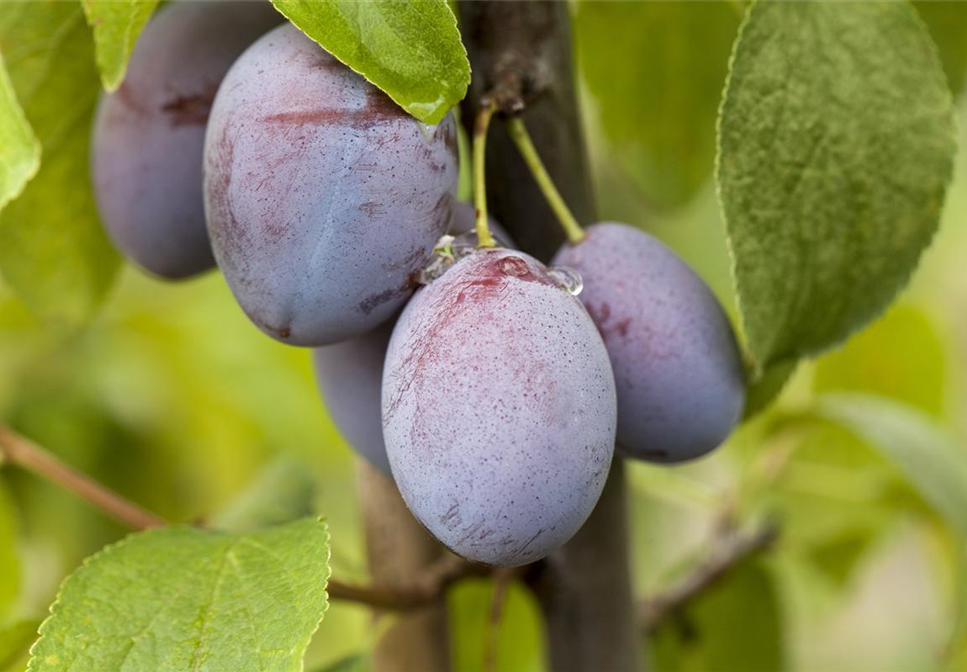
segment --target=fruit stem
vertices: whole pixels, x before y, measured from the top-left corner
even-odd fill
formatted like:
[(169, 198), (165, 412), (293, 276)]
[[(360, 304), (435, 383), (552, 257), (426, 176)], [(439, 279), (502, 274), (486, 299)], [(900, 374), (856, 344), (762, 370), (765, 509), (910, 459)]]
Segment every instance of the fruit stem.
[(580, 243), (584, 238), (586, 234), (574, 216), (554, 184), (541, 159), (522, 120), (518, 116), (507, 120), (507, 127), (511, 137), (544, 196), (560, 223), (572, 245)]
[(485, 100), (476, 116), (473, 137), (472, 159), (473, 163), (473, 187), (476, 222), (476, 231), (478, 239), (478, 248), (490, 248), (495, 247), (495, 241), (489, 229), (485, 177), (485, 161), (486, 141), (491, 119), (496, 110), (496, 103), (492, 100)]

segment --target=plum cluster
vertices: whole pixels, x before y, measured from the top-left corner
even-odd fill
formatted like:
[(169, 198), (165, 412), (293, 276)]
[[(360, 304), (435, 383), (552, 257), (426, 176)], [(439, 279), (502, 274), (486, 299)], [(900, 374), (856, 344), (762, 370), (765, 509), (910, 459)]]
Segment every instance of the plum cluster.
[(458, 166), (455, 122), (449, 115), (435, 127), (417, 122), (371, 85), (277, 15), (267, 3), (170, 3), (148, 24), (133, 53), (127, 78), (119, 91), (102, 99), (95, 126), (92, 156), (95, 193), (106, 228), (119, 250), (146, 270), (167, 279), (186, 278), (217, 264), (243, 311), (264, 333), (289, 344), (312, 347), (316, 376), (334, 422), (357, 452), (395, 482), (415, 517), (440, 541), (462, 557), (497, 566), (516, 566), (542, 558), (568, 540), (587, 519), (603, 489), (616, 448), (626, 456), (667, 464), (703, 456), (723, 442), (742, 416), (746, 390), (741, 358), (729, 320), (705, 283), (674, 252), (638, 229), (615, 223), (595, 224), (578, 243), (564, 245), (552, 263), (580, 272), (582, 283), (514, 248), (509, 236), (491, 221), (501, 246), (479, 249), (465, 241), (474, 227), (475, 209), (455, 201)]

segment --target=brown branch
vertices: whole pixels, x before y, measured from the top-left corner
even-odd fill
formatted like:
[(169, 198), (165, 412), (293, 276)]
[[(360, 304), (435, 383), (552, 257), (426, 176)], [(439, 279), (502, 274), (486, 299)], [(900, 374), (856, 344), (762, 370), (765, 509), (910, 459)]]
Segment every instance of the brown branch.
[(474, 576), (488, 576), (492, 570), (485, 566), (469, 562), (453, 556), (445, 556), (420, 573), (412, 585), (401, 586), (348, 584), (335, 580), (329, 580), (327, 591), (330, 598), (360, 603), (383, 610), (406, 611), (430, 605), (443, 597), (450, 586), (462, 579)]
[(643, 633), (652, 634), (668, 618), (678, 614), (698, 597), (704, 594), (717, 584), (742, 562), (768, 549), (778, 538), (778, 528), (772, 524), (768, 524), (752, 532), (727, 534), (723, 544), (708, 561), (701, 565), (678, 585), (661, 593), (642, 600), (638, 606), (638, 620)]
[[(0, 462), (15, 464), (83, 498), (105, 513), (119, 521), (139, 530), (163, 527), (167, 525), (166, 521), (142, 508), (89, 477), (67, 466), (46, 450), (0, 423)], [(358, 585), (329, 580), (328, 593), (332, 599), (356, 602), (381, 609), (402, 611), (426, 606), (441, 599), (448, 587), (461, 579), (472, 576), (485, 576), (492, 572), (489, 568), (462, 560), (454, 556), (447, 556), (423, 570), (411, 586)]]
[(510, 584), (519, 571), (515, 569), (498, 569), (493, 571), (494, 587), (486, 629), (485, 638), (483, 672), (496, 672), (497, 650), (499, 634), (499, 626), (503, 615), (503, 611), (507, 593)]
[(121, 522), (133, 528), (141, 530), (165, 526), (166, 522), (83, 474), (64, 464), (53, 455), (0, 422), (0, 455), (3, 459), (58, 485), (84, 499), (102, 511)]

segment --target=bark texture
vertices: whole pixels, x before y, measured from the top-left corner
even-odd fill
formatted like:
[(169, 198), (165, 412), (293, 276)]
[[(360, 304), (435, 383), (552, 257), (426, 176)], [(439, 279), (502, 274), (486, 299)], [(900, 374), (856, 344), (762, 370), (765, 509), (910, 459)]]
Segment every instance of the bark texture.
[[(459, 3), (461, 29), (474, 74), (470, 94), (463, 105), (463, 122), (470, 130), (481, 96), (490, 95), (506, 114), (523, 110), (522, 117), (551, 176), (574, 213), (584, 225), (594, 222), (595, 210), (576, 94), (567, 3), (541, 0), (507, 1), (464, 0)], [(534, 584), (545, 618), (550, 661), (553, 672), (634, 672), (640, 668), (640, 655), (633, 608), (628, 538), (627, 497), (623, 463), (617, 457), (600, 501), (585, 527), (566, 545), (543, 562)], [(498, 118), (493, 126), (487, 149), (488, 208), (524, 250), (547, 262), (564, 240), (563, 232)]]
[[(390, 586), (411, 586), (415, 577), (440, 559), (443, 550), (411, 515), (393, 482), (363, 460), (358, 460), (358, 489), (362, 507), (370, 573), (374, 584)], [(440, 599), (438, 603), (399, 614), (375, 614), (376, 618), (392, 618), (396, 619), (381, 637), (373, 653), (372, 665), (374, 672), (447, 672), (450, 668), (449, 637), (445, 599)]]

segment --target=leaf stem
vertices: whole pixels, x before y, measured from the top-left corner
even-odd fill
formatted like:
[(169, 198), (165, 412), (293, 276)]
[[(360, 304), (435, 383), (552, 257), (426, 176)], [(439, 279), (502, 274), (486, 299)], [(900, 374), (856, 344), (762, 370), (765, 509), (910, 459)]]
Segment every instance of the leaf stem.
[(522, 120), (518, 116), (507, 120), (507, 128), (513, 140), (549, 205), (555, 214), (572, 245), (580, 243), (584, 238), (586, 234), (574, 216), (554, 184), (543, 163)]
[(486, 141), (491, 119), (497, 108), (496, 103), (488, 99), (483, 101), (475, 119), (472, 154), (473, 166), (473, 187), (476, 222), (476, 231), (478, 239), (478, 248), (490, 248), (496, 245), (489, 228), (487, 209), (485, 166)]
[(117, 520), (139, 530), (166, 526), (166, 521), (152, 514), (81, 473), (70, 468), (44, 449), (16, 433), (0, 422), (0, 455), (3, 459), (58, 485), (84, 499)]

